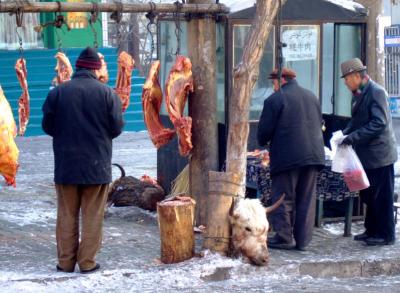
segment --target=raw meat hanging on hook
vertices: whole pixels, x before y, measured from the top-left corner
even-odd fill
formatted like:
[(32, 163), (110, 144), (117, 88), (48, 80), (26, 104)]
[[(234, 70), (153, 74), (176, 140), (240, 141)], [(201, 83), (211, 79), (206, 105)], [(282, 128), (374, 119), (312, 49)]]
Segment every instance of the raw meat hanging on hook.
[(131, 77), (135, 62), (133, 58), (127, 52), (123, 51), (119, 54), (118, 61), (118, 70), (116, 83), (115, 90), (118, 96), (120, 97), (122, 105), (122, 111), (125, 112), (129, 105), (130, 100), (131, 86)]
[(145, 83), (143, 87), (142, 98), (142, 103), (144, 114), (144, 119), (151, 139), (153, 143), (157, 149), (166, 144), (172, 139), (175, 134), (174, 130), (168, 128), (164, 128), (160, 119), (159, 113), (160, 113), (162, 102), (163, 97), (161, 87), (158, 79), (159, 77), (160, 63), (161, 62), (157, 60), (152, 63), (148, 76)]
[(30, 110), (30, 99), (28, 90), (26, 62), (24, 58), (19, 58), (15, 64), (15, 68), (18, 80), (23, 91), (18, 101), (19, 124), (19, 135), (23, 136), (25, 133), (27, 125), (29, 120)]
[(107, 84), (109, 80), (109, 76), (107, 67), (107, 63), (105, 62), (104, 55), (100, 53), (98, 53), (98, 55), (101, 61), (101, 67), (100, 69), (95, 71), (95, 73), (100, 82)]
[(71, 77), (73, 73), (73, 71), (72, 67), (68, 58), (64, 53), (60, 52), (59, 52), (54, 56), (57, 60), (57, 64), (55, 68), (56, 73), (56, 77), (53, 79), (52, 83), (55, 87), (67, 81), (71, 80)]
[(0, 174), (2, 174), (5, 179), (7, 184), (10, 185), (16, 186), (16, 182), (15, 180), (18, 167), (18, 161), (19, 151), (15, 143), (14, 139), (17, 134), (17, 129), (11, 108), (0, 86)]
[(166, 84), (166, 102), (168, 113), (177, 133), (179, 142), (179, 151), (182, 156), (188, 156), (193, 147), (191, 138), (192, 118), (183, 116), (185, 106), (189, 93), (194, 91), (192, 71), (192, 65), (190, 59), (186, 57), (178, 55), (176, 61), (169, 74)]

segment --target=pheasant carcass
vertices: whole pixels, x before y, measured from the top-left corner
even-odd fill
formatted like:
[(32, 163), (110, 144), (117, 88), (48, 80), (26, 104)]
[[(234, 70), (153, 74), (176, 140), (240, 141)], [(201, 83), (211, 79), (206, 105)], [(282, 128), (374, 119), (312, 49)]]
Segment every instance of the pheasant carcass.
[(147, 79), (143, 87), (142, 98), (142, 103), (144, 114), (144, 119), (151, 139), (153, 143), (157, 149), (166, 144), (174, 137), (175, 131), (168, 128), (164, 128), (161, 122), (159, 114), (161, 109), (162, 101), (162, 91), (158, 79), (160, 67), (160, 61), (157, 60), (152, 63)]
[(65, 82), (70, 80), (73, 73), (73, 71), (72, 67), (68, 58), (64, 53), (60, 52), (59, 52), (54, 56), (57, 60), (57, 64), (55, 68), (56, 73), (56, 77), (53, 80), (52, 85), (57, 86)]
[(193, 147), (191, 140), (191, 135), (192, 121), (191, 117), (184, 117), (183, 114), (189, 92), (193, 92), (194, 86), (193, 87), (192, 65), (189, 58), (182, 56), (177, 56), (176, 61), (169, 74), (166, 84), (166, 102), (168, 113), (177, 133), (179, 142), (179, 151), (182, 156), (186, 156), (189, 154)]
[(121, 100), (122, 106), (122, 111), (125, 112), (129, 105), (130, 100), (131, 84), (131, 79), (132, 73), (134, 66), (134, 60), (129, 54), (123, 51), (119, 54), (118, 61), (118, 70), (116, 83), (115, 90), (117, 94)]
[(107, 63), (105, 62), (104, 55), (103, 55), (100, 53), (98, 53), (98, 55), (101, 61), (101, 67), (100, 69), (95, 71), (95, 73), (100, 82), (107, 84), (109, 79), (109, 76), (107, 68)]
[(20, 136), (24, 135), (29, 120), (30, 108), (30, 99), (28, 90), (27, 77), (26, 62), (24, 58), (19, 58), (15, 64), (15, 68), (18, 80), (23, 91), (18, 101), (19, 125), (19, 130), (18, 132)]
[(15, 188), (16, 184), (15, 179), (18, 167), (18, 160), (19, 152), (14, 140), (14, 139), (17, 134), (17, 129), (10, 105), (5, 97), (0, 86), (0, 172), (4, 177), (8, 185), (13, 185)]

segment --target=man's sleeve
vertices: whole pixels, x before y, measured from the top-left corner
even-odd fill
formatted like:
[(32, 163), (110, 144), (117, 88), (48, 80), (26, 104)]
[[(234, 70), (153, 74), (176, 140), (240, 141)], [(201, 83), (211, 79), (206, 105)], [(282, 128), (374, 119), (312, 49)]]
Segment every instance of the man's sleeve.
[(379, 90), (374, 93), (373, 100), (369, 109), (371, 117), (368, 123), (362, 127), (350, 133), (348, 137), (349, 141), (353, 144), (357, 144), (367, 142), (383, 132), (388, 122), (389, 117), (388, 112), (387, 99), (386, 94), (383, 90)]
[(272, 138), (276, 125), (279, 114), (279, 107), (273, 103), (270, 97), (264, 101), (264, 104), (261, 116), (259, 122), (257, 136), (259, 146), (264, 146), (268, 144)]
[(55, 128), (55, 124), (56, 94), (56, 90), (51, 90), (48, 94), (46, 99), (42, 107), (43, 116), (42, 121), (42, 127), (45, 133), (51, 136), (54, 136)]
[(122, 105), (120, 99), (114, 91), (110, 89), (111, 96), (110, 99), (109, 116), (110, 134), (112, 138), (115, 138), (121, 134), (124, 124), (123, 116), (122, 111)]

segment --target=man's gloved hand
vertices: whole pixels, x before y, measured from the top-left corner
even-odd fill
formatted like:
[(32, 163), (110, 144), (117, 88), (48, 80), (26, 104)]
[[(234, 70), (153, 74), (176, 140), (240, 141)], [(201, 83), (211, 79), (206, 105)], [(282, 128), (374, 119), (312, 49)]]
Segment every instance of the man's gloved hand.
[(351, 136), (347, 135), (340, 144), (342, 146), (346, 146), (350, 145), (350, 147), (353, 143), (353, 139), (352, 141)]

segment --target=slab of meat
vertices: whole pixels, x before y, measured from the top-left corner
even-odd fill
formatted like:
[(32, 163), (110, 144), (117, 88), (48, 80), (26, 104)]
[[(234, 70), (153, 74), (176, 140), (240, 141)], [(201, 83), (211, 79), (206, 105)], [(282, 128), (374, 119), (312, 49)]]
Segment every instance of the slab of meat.
[(15, 179), (18, 167), (18, 160), (19, 152), (14, 140), (14, 139), (17, 134), (17, 129), (11, 108), (0, 86), (0, 172), (4, 177), (8, 185), (13, 185), (15, 188), (16, 184)]
[(96, 75), (98, 78), (100, 82), (107, 84), (109, 79), (109, 76), (107, 68), (107, 63), (105, 62), (104, 55), (103, 55), (100, 53), (98, 53), (98, 55), (101, 61), (101, 67), (100, 69), (95, 71)]
[(175, 131), (168, 128), (164, 128), (161, 122), (159, 114), (161, 109), (162, 101), (162, 92), (160, 84), (158, 79), (160, 67), (160, 61), (157, 60), (152, 63), (147, 79), (143, 87), (142, 98), (142, 103), (144, 114), (144, 119), (151, 139), (153, 143), (157, 149), (166, 144), (174, 137)]
[(56, 73), (56, 77), (53, 80), (52, 85), (57, 86), (65, 82), (70, 80), (73, 73), (73, 71), (72, 67), (68, 58), (64, 53), (60, 52), (59, 52), (54, 56), (57, 60), (57, 64), (55, 68)]
[(166, 84), (166, 102), (168, 113), (177, 133), (179, 142), (179, 151), (182, 156), (186, 156), (189, 154), (193, 147), (191, 140), (191, 135), (192, 121), (191, 117), (184, 117), (183, 114), (189, 92), (193, 92), (194, 86), (193, 88), (192, 65), (190, 59), (183, 56), (177, 56), (176, 61), (169, 74)]
[(131, 79), (132, 73), (134, 66), (134, 60), (129, 54), (123, 51), (119, 54), (118, 61), (118, 70), (116, 83), (115, 88), (116, 92), (120, 98), (122, 103), (122, 111), (125, 112), (129, 105), (130, 100), (131, 84)]
[(26, 63), (25, 59), (21, 58), (17, 60), (15, 66), (16, 74), (23, 92), (18, 101), (19, 125), (19, 135), (23, 136), (26, 130), (27, 125), (29, 120), (30, 108), (30, 99), (28, 90), (27, 77)]

